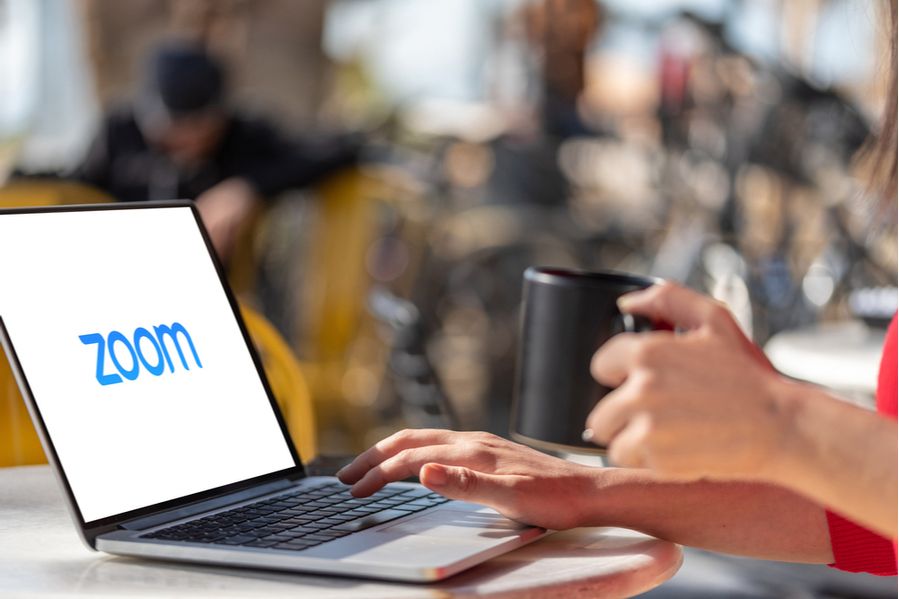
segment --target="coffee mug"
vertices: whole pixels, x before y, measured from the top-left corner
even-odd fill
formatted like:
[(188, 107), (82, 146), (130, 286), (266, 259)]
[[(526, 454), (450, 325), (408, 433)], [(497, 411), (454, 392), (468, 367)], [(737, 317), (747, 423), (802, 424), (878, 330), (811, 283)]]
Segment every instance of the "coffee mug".
[(614, 272), (586, 272), (557, 268), (531, 267), (524, 272), (524, 288), (516, 387), (510, 434), (513, 439), (540, 449), (573, 453), (603, 454), (606, 449), (582, 439), (587, 417), (596, 405), (611, 389), (596, 382), (591, 376), (590, 365), (594, 353), (613, 336), (621, 332), (638, 332), (653, 329), (652, 323), (645, 318), (622, 314), (617, 307), (617, 299), (623, 295), (659, 283), (658, 279)]

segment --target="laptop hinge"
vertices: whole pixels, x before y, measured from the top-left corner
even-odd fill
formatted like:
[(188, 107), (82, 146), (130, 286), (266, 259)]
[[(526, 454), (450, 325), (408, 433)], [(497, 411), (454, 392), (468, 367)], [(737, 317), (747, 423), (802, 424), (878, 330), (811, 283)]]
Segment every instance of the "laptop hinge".
[(286, 479), (280, 479), (244, 490), (161, 512), (120, 523), (119, 527), (129, 530), (141, 530), (153, 527), (168, 522), (184, 518), (281, 490), (293, 486), (294, 482)]

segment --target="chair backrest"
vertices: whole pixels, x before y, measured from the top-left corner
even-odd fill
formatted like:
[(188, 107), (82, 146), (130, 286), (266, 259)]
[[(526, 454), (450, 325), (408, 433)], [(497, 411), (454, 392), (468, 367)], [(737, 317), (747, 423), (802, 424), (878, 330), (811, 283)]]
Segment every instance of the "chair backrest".
[(357, 169), (348, 169), (329, 178), (317, 188), (316, 217), (317, 224), (311, 232), (310, 252), (303, 257), (303, 315), (298, 321), (297, 337), (301, 339), (305, 352), (303, 364), (314, 396), (319, 431), (328, 431), (329, 450), (344, 453), (364, 450), (366, 435), (378, 424), (371, 407), (348, 401), (345, 391), (347, 373), (351, 366), (348, 362), (350, 348), (365, 323), (365, 304), (370, 278), (366, 270), (366, 255), (376, 234), (375, 202), (371, 196), (372, 181)]
[(241, 313), (254, 344), (259, 354), (273, 393), (284, 417), (292, 438), (297, 447), (303, 462), (309, 462), (315, 457), (317, 450), (317, 441), (314, 410), (312, 399), (306, 379), (298, 361), (287, 343), (270, 322), (250, 307), (242, 304)]
[(0, 208), (23, 207), (35, 207), (63, 205), (106, 203), (112, 202), (113, 198), (107, 194), (95, 188), (80, 183), (61, 180), (29, 179), (13, 180), (0, 188)]
[(46, 458), (12, 373), (4, 352), (0, 348), (0, 467), (39, 464), (46, 463)]

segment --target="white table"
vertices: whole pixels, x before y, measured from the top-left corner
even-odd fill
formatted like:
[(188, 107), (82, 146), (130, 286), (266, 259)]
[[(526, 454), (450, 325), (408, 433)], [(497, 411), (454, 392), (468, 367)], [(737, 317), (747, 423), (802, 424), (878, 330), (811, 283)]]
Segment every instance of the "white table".
[(139, 560), (91, 552), (82, 545), (65, 509), (61, 492), (48, 466), (0, 469), (0, 596), (57, 596), (224, 597), (259, 596), (267, 597), (363, 598), (534, 597), (627, 597), (652, 589), (671, 577), (681, 565), (681, 549), (674, 544), (626, 530), (610, 528), (580, 529), (553, 535), (442, 582), (429, 585), (403, 584), (243, 569), (231, 569)]
[(873, 405), (881, 354), (886, 330), (873, 329), (858, 321), (845, 322), (825, 323), (806, 328), (780, 333), (771, 338), (765, 346), (765, 353), (777, 369), (789, 376), (820, 385), (858, 402)]

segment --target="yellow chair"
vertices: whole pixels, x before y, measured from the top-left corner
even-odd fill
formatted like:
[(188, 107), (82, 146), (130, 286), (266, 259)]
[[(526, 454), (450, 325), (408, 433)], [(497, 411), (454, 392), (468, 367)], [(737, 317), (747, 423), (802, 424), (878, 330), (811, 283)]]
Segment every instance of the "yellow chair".
[(318, 187), (317, 225), (311, 233), (310, 253), (304, 257), (304, 311), (297, 337), (301, 339), (305, 352), (303, 365), (314, 397), (319, 431), (327, 443), (326, 452), (347, 453), (361, 451), (369, 441), (365, 435), (378, 424), (371, 408), (348, 401), (345, 392), (347, 373), (352, 370), (350, 347), (365, 325), (365, 300), (370, 281), (365, 264), (365, 256), (375, 235), (376, 211), (371, 193), (373, 186), (369, 178), (357, 169), (347, 169), (329, 178)]
[(241, 313), (254, 344), (258, 351), (273, 393), (280, 408), (291, 436), (304, 463), (311, 461), (317, 453), (317, 441), (315, 421), (312, 399), (304, 374), (292, 351), (273, 325), (257, 312), (246, 305), (241, 305)]
[(61, 180), (27, 179), (23, 180), (15, 180), (5, 185), (0, 188), (0, 208), (23, 207), (38, 207), (62, 205), (109, 203), (114, 200), (111, 196), (95, 188), (80, 183)]
[[(400, 172), (389, 168), (345, 168), (317, 186), (316, 225), (309, 233), (308, 253), (302, 258), (304, 267), (301, 288), (303, 310), (294, 335), (303, 349), (303, 368), (314, 396), (318, 428), (326, 453), (342, 454), (360, 452), (377, 439), (405, 425), (401, 420), (388, 421), (379, 413), (376, 399), (389, 355), (389, 348), (384, 345), (378, 327), (366, 310), (366, 301), (373, 282), (366, 266), (373, 242), (384, 232), (380, 229), (386, 212), (402, 214), (404, 241), (413, 247), (408, 272), (413, 273), (421, 258), (416, 248), (425, 248), (426, 205), (421, 201), (421, 187)], [(402, 281), (393, 281), (390, 288), (403, 294), (411, 292), (414, 277), (407, 274)]]
[(39, 464), (46, 463), (46, 459), (38, 437), (32, 425), (31, 420), (12, 373), (4, 352), (0, 348), (0, 467)]

